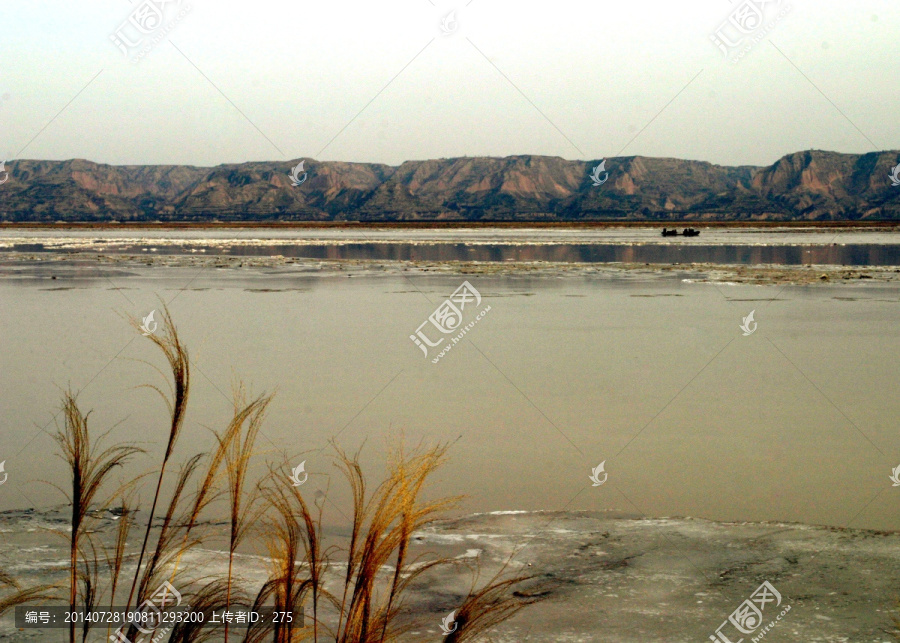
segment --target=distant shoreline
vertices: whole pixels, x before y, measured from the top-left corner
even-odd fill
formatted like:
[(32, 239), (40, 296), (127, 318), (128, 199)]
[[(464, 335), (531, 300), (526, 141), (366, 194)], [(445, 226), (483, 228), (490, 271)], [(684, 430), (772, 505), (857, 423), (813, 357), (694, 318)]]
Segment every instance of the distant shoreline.
[(900, 230), (900, 220), (834, 221), (770, 220), (710, 221), (699, 219), (656, 221), (612, 219), (608, 220), (570, 221), (395, 221), (388, 222), (350, 221), (287, 221), (281, 222), (263, 221), (207, 222), (63, 222), (58, 223), (26, 222), (0, 222), (0, 230), (31, 229), (57, 230), (74, 229), (120, 230), (125, 229), (183, 230), (188, 229), (323, 229), (339, 228), (437, 229), (533, 228), (546, 229), (633, 228), (665, 228), (690, 226), (701, 228), (749, 228), (864, 229)]
[(257, 271), (289, 271), (280, 274), (295, 274), (329, 276), (395, 276), (404, 275), (505, 277), (519, 275), (585, 278), (603, 276), (608, 277), (675, 278), (696, 283), (757, 285), (814, 285), (846, 286), (857, 284), (894, 286), (900, 282), (900, 268), (891, 266), (785, 265), (760, 264), (732, 265), (701, 263), (659, 264), (617, 263), (501, 262), (356, 260), (326, 260), (287, 258), (282, 256), (226, 256), (204, 255), (100, 254), (57, 252), (34, 253), (22, 252), (0, 252), (0, 276), (17, 273), (25, 266), (46, 278), (71, 278), (80, 267), (91, 265), (115, 271), (121, 270), (129, 272), (159, 269), (193, 269), (207, 267), (222, 269)]

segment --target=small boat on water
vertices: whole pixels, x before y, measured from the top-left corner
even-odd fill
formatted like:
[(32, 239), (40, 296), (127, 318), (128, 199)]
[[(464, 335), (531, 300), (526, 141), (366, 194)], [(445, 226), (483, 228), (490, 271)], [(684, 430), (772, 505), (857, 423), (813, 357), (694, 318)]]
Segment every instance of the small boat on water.
[[(685, 228), (681, 235), (688, 237), (692, 237), (699, 236), (700, 231), (692, 228)], [(678, 230), (674, 229), (670, 230), (666, 228), (662, 228), (662, 237), (678, 236), (679, 234)]]

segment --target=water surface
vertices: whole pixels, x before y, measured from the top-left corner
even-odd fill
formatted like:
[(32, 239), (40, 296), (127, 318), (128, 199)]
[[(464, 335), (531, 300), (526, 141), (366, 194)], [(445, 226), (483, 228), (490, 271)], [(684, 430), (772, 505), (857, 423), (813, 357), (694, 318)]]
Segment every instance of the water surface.
[(46, 228), (38, 229), (13, 229), (0, 231), (0, 252), (191, 255), (276, 256), (310, 259), (345, 260), (466, 261), (495, 262), (517, 261), (583, 263), (684, 263), (818, 265), (900, 265), (900, 236), (892, 230), (801, 229), (701, 228), (701, 237), (661, 237), (659, 229), (645, 228), (551, 229), (482, 228), (476, 229), (187, 229), (176, 230), (140, 229), (77, 230)]
[[(900, 399), (896, 395), (900, 289), (892, 285), (735, 286), (688, 283), (679, 278), (595, 275), (487, 277), (419, 274), (312, 274), (289, 267), (269, 270), (121, 266), (101, 269), (93, 262), (53, 263), (52, 267), (16, 264), (0, 278), (0, 412), (3, 418), (0, 452), (10, 478), (0, 489), (0, 509), (59, 504), (62, 498), (48, 483), (63, 484), (65, 477), (50, 434), (62, 389), (82, 390), (80, 398), (97, 430), (113, 427), (109, 440), (138, 441), (158, 457), (165, 441), (165, 406), (141, 383), (162, 381), (144, 360), (161, 367), (161, 356), (123, 317), (142, 317), (167, 301), (190, 351), (194, 369), (192, 407), (178, 450), (183, 456), (211, 445), (208, 427), (221, 428), (229, 416), (232, 385), (240, 377), (255, 391), (277, 391), (259, 444), (262, 459), (287, 451), (292, 462), (307, 460), (311, 489), (329, 485), (337, 507), (347, 496), (331, 462), (330, 438), (352, 451), (362, 446), (367, 473), (381, 473), (385, 448), (403, 434), (408, 444), (453, 442), (451, 462), (436, 477), (433, 493), (467, 495), (460, 511), (612, 509), (651, 516), (690, 516), (739, 521), (773, 520), (886, 529), (900, 528), (900, 498), (888, 478), (900, 448)], [(492, 309), (435, 365), (409, 338), (466, 278)], [(592, 488), (590, 471), (604, 460), (608, 481)], [(759, 329), (745, 337), (738, 326), (752, 310)], [(123, 475), (155, 470), (150, 460), (137, 462)]]

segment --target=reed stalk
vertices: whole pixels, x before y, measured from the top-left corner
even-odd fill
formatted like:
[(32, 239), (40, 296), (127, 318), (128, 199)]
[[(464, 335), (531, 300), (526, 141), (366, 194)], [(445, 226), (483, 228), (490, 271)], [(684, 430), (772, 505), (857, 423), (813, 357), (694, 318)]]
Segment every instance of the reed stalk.
[[(158, 387), (151, 385), (146, 385), (154, 390), (164, 399), (170, 414), (169, 432), (166, 448), (161, 465), (142, 543), (138, 556), (136, 571), (126, 605), (126, 611), (130, 608), (141, 574), (141, 566), (146, 552), (165, 473), (183, 424), (190, 392), (190, 363), (187, 350), (181, 342), (168, 308), (164, 306), (160, 333), (147, 335), (163, 352), (169, 364), (173, 379), (170, 389), (171, 399)], [(131, 324), (140, 330), (138, 322), (133, 319)]]
[[(71, 504), (71, 533), (69, 539), (69, 602), (71, 611), (75, 610), (77, 597), (79, 552), (83, 543), (85, 522), (89, 509), (109, 474), (116, 468), (124, 465), (133, 455), (143, 452), (139, 448), (131, 446), (115, 446), (99, 451), (99, 445), (105, 435), (92, 448), (88, 427), (89, 413), (83, 414), (78, 406), (76, 397), (71, 391), (64, 395), (63, 406), (64, 426), (54, 435), (70, 471), (72, 483), (69, 499)], [(70, 643), (75, 642), (75, 622), (69, 628)]]
[[(239, 427), (247, 426), (246, 430), (235, 437), (225, 451), (225, 468), (228, 480), (227, 491), (229, 503), (229, 551), (226, 596), (226, 608), (230, 606), (233, 583), (233, 567), (236, 550), (246, 534), (247, 528), (252, 521), (250, 517), (254, 512), (246, 510), (248, 505), (252, 508), (252, 498), (245, 504), (245, 485), (253, 454), (254, 445), (262, 424), (266, 409), (272, 398), (263, 395), (248, 403), (244, 403), (243, 391), (239, 389), (235, 394), (235, 415)], [(226, 623), (224, 633), (225, 643), (228, 643), (230, 623)]]

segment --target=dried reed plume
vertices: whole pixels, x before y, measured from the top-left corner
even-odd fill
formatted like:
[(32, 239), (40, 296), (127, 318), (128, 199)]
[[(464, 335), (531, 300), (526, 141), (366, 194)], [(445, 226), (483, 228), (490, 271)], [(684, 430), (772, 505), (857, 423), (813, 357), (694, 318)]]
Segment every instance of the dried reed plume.
[[(68, 497), (71, 504), (70, 562), (70, 590), (69, 599), (70, 609), (74, 611), (77, 601), (78, 586), (82, 586), (84, 597), (89, 600), (94, 597), (90, 574), (79, 574), (79, 555), (85, 542), (85, 519), (98, 493), (109, 475), (115, 468), (123, 465), (128, 459), (143, 450), (130, 446), (113, 446), (98, 452), (99, 445), (105, 435), (92, 447), (88, 427), (88, 420), (90, 413), (84, 414), (79, 409), (75, 395), (70, 391), (65, 394), (63, 402), (64, 426), (58, 430), (55, 438), (62, 451), (62, 456), (68, 465), (72, 480), (71, 493)], [(70, 642), (75, 643), (75, 622), (70, 624)]]
[[(232, 590), (234, 556), (238, 546), (246, 534), (248, 526), (253, 522), (253, 512), (248, 510), (248, 506), (252, 506), (252, 499), (245, 498), (245, 485), (253, 452), (253, 448), (260, 429), (266, 408), (272, 397), (260, 397), (247, 404), (240, 403), (244, 400), (243, 390), (239, 390), (235, 395), (235, 414), (232, 424), (237, 423), (239, 430), (226, 446), (219, 437), (220, 447), (225, 446), (225, 467), (228, 479), (227, 492), (229, 504), (229, 551), (226, 596), (226, 607), (230, 606)], [(229, 634), (229, 624), (226, 623), (224, 637), (227, 643)], [(246, 431), (240, 431), (246, 422)]]
[(16, 579), (6, 572), (0, 569), (0, 587), (4, 586), (10, 588), (12, 592), (4, 596), (0, 596), (0, 616), (17, 606), (31, 603), (49, 601), (58, 599), (56, 592), (57, 586), (51, 585), (43, 585), (22, 589)]
[(0, 596), (0, 618), (8, 611), (18, 606), (57, 600), (59, 598), (55, 591), (58, 586), (50, 585), (42, 585), (24, 589), (17, 589), (13, 592), (4, 596)]
[[(142, 544), (136, 565), (139, 572), (146, 550), (165, 472), (184, 421), (190, 389), (190, 363), (187, 351), (180, 341), (168, 308), (164, 305), (162, 319), (160, 325), (162, 329), (159, 335), (151, 333), (148, 337), (162, 350), (169, 364), (173, 380), (170, 386), (171, 400), (159, 387), (147, 385), (158, 393), (165, 400), (170, 416), (168, 439), (162, 462)], [(139, 577), (136, 573), (126, 604), (126, 611), (130, 608)], [(133, 319), (131, 324), (140, 331), (140, 325)]]

